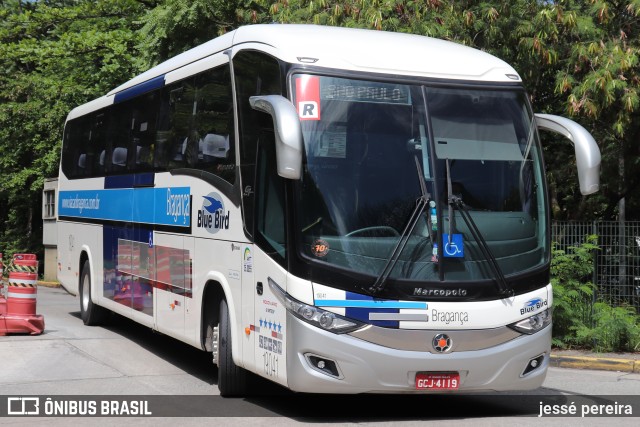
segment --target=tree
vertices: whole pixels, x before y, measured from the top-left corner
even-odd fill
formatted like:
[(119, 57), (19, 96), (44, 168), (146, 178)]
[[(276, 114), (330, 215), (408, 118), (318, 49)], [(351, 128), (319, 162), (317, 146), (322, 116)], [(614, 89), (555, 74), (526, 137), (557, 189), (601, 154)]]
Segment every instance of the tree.
[(139, 72), (140, 64), (134, 48), (139, 41), (137, 19), (155, 4), (130, 0), (83, 1), (47, 1), (35, 2), (13, 1), (0, 3), (0, 154), (0, 247), (4, 252), (25, 251), (39, 253), (41, 249), (41, 194), (44, 177), (57, 176), (60, 146), (65, 117), (72, 108), (101, 95)]
[(578, 194), (573, 149), (552, 135), (543, 134), (554, 219), (604, 219), (625, 218), (624, 200), (633, 219), (638, 219), (640, 176), (640, 130), (638, 126), (639, 98), (638, 49), (640, 45), (640, 1), (568, 0), (546, 1), (449, 1), (431, 0), (422, 2), (405, 0), (387, 1), (295, 1), (281, 0), (272, 4), (269, 10), (275, 20), (282, 22), (311, 22), (319, 24), (351, 26), (393, 31), (402, 31), (447, 39), (487, 51), (511, 63), (520, 73), (527, 87), (535, 111), (572, 116), (592, 133), (598, 142), (603, 156), (600, 193), (586, 197)]
[(266, 21), (265, 8), (251, 1), (241, 0), (167, 0), (142, 17), (143, 26), (140, 31), (141, 41), (139, 48), (146, 65), (150, 67), (235, 28), (242, 24), (261, 22)]
[(7, 0), (0, 3), (0, 201), (0, 250), (35, 250), (40, 247), (40, 194), (43, 178), (56, 175), (64, 117), (74, 107), (100, 95), (159, 62), (242, 25), (256, 23), (311, 23), (413, 33), (446, 39), (487, 51), (511, 63), (523, 78), (535, 111), (571, 116), (593, 133), (603, 153), (602, 192), (585, 198), (578, 193), (573, 156), (571, 146), (543, 133), (550, 189), (555, 219), (624, 217), (626, 204), (627, 219), (637, 219), (640, 214), (640, 153), (638, 119), (640, 78), (638, 64), (640, 0), (560, 0), (550, 1), (528, 0), (340, 0), (95, 0), (23, 1)]
[[(522, 73), (536, 111), (570, 116), (589, 130), (598, 142), (602, 155), (601, 190), (598, 194), (584, 197), (578, 193), (573, 150), (559, 142), (544, 146), (555, 219), (625, 219), (624, 204), (619, 202), (626, 199), (630, 207), (639, 207), (640, 199), (637, 195), (640, 182), (640, 146), (638, 140), (640, 130), (635, 124), (638, 118), (638, 87), (640, 80), (638, 73), (638, 49), (640, 42), (639, 24), (640, 2), (591, 0), (587, 1), (559, 0), (542, 2), (489, 2), (502, 5), (496, 9), (501, 16), (495, 20), (495, 25), (501, 26), (505, 46), (510, 48), (514, 54), (494, 48), (500, 44), (494, 37), (481, 47), (511, 62)], [(638, 209), (627, 209), (634, 219), (639, 219)], [(545, 136), (550, 142), (555, 139)]]
[[(592, 0), (588, 2), (560, 1), (555, 10), (557, 15), (569, 13), (579, 16), (580, 20), (570, 21), (558, 27), (565, 41), (560, 54), (563, 59), (556, 78), (556, 91), (567, 96), (565, 104), (566, 112), (585, 121), (590, 127), (600, 144), (603, 160), (603, 195), (606, 201), (606, 208), (602, 214), (607, 220), (616, 216), (625, 219), (624, 199), (637, 193), (640, 185), (640, 151), (638, 141), (640, 130), (637, 125), (640, 109), (639, 95), (640, 77), (638, 70), (638, 56), (640, 44), (640, 29), (639, 25), (640, 1), (612, 1)], [(638, 206), (637, 196), (630, 201), (632, 205)]]

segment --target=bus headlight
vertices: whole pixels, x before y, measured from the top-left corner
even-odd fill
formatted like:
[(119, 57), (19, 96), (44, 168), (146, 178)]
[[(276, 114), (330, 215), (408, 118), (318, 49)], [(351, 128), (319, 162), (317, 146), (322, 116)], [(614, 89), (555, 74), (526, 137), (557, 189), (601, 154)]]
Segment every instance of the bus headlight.
[(269, 286), (273, 293), (289, 312), (298, 318), (308, 323), (333, 333), (340, 334), (348, 333), (366, 326), (364, 323), (351, 319), (346, 318), (337, 314), (303, 303), (293, 298), (288, 294), (277, 284), (270, 278), (268, 278)]
[(552, 319), (552, 314), (551, 309), (547, 309), (539, 313), (533, 315), (527, 318), (507, 326), (521, 333), (528, 334), (533, 334), (543, 329), (551, 323)]

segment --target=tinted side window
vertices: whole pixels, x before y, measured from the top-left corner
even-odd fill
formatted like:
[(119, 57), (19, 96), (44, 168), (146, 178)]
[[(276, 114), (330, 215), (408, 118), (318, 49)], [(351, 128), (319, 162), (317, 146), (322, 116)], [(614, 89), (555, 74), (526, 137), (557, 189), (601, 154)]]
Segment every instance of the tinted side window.
[(192, 77), (164, 87), (162, 91), (158, 137), (159, 141), (158, 146), (157, 169), (164, 170), (169, 170), (177, 168), (183, 168), (187, 166), (186, 158), (188, 154), (188, 147), (196, 142), (195, 138), (191, 136), (191, 130), (194, 117), (194, 106), (195, 90)]
[(76, 178), (84, 175), (84, 167), (86, 163), (86, 153), (85, 148), (87, 144), (90, 130), (90, 124), (89, 117), (81, 117), (67, 122), (65, 128), (63, 141), (62, 160), (62, 169), (65, 175), (69, 178)]
[(160, 105), (157, 137), (158, 153), (156, 168), (160, 169), (191, 168), (203, 170), (219, 176), (229, 182), (233, 182), (235, 178), (235, 147), (232, 93), (229, 66), (225, 66), (209, 70), (170, 85), (163, 89)]
[(193, 122), (192, 134), (197, 138), (197, 156), (192, 156), (189, 160), (192, 164), (188, 165), (216, 174), (229, 182), (235, 181), (235, 155), (233, 109), (233, 105), (229, 67), (224, 67), (208, 71), (195, 76), (195, 101), (194, 106), (195, 116)]
[(109, 109), (104, 109), (93, 114), (91, 118), (92, 124), (90, 139), (90, 141), (87, 147), (87, 174), (84, 176), (101, 176), (105, 174), (106, 169), (104, 161), (104, 154), (107, 143), (107, 137), (108, 123), (110, 118)]
[(78, 178), (155, 171), (159, 172), (179, 168), (190, 168), (203, 170), (214, 174), (231, 183), (235, 182), (235, 142), (230, 68), (228, 64), (212, 70), (208, 70), (167, 86), (119, 103), (94, 113), (69, 121), (65, 129), (62, 157), (62, 169), (69, 178)]
[(112, 174), (148, 171), (152, 169), (155, 146), (155, 137), (159, 94), (157, 90), (113, 106), (112, 111), (111, 123), (109, 129), (109, 139), (111, 144), (107, 148), (105, 155), (105, 161), (107, 172)]
[(279, 64), (276, 59), (261, 52), (249, 51), (241, 51), (233, 58), (239, 111), (241, 159), (241, 164), (254, 164), (256, 156), (256, 142), (260, 129), (272, 128), (272, 120), (269, 115), (255, 110), (249, 105), (249, 97), (261, 95), (283, 94)]
[[(273, 130), (272, 119), (270, 115), (254, 110), (249, 103), (249, 97), (259, 95), (283, 95), (282, 78), (279, 63), (275, 58), (260, 52), (252, 51), (240, 51), (233, 59), (236, 88), (240, 134), (241, 171), (243, 183), (243, 210), (246, 226), (253, 224), (253, 203), (254, 191), (251, 187), (255, 183), (256, 149), (261, 130)], [(253, 230), (245, 230), (252, 236)]]
[(101, 154), (104, 151), (106, 143), (106, 132), (108, 117), (108, 111), (104, 109), (83, 117), (77, 118), (68, 122), (66, 126), (63, 139), (62, 166), (63, 171), (68, 178), (79, 178), (97, 176), (104, 174), (104, 167), (101, 163)]
[(256, 242), (263, 250), (277, 261), (283, 263), (286, 256), (286, 232), (284, 179), (277, 174), (275, 151), (275, 143), (273, 133), (269, 132), (261, 132), (259, 144), (260, 147), (257, 164), (256, 197)]

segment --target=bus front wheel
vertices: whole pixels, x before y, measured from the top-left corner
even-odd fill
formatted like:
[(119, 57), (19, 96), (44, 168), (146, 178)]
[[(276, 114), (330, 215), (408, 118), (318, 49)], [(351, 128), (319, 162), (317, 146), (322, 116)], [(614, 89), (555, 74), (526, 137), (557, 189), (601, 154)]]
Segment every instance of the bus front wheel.
[(226, 397), (237, 396), (244, 396), (247, 392), (247, 371), (235, 364), (232, 356), (231, 329), (230, 320), (227, 302), (223, 299), (220, 304), (220, 321), (217, 334), (213, 334), (213, 338), (217, 340), (217, 345), (212, 346), (217, 353), (218, 373), (218, 386), (221, 395)]

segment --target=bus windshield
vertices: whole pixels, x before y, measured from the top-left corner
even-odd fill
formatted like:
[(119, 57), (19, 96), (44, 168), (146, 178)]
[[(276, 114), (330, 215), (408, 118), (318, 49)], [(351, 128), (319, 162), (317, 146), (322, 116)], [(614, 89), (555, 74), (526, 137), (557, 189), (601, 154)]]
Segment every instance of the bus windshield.
[[(523, 91), (517, 88), (447, 87), (401, 84), (323, 76), (295, 74), (292, 78), (296, 104), (301, 119), (305, 144), (305, 162), (295, 205), (301, 254), (317, 268), (335, 267), (372, 275), (372, 283), (389, 264), (389, 259), (405, 237), (388, 279), (417, 281), (463, 281), (496, 280), (496, 271), (489, 262), (497, 263), (500, 273), (508, 277), (544, 265), (549, 257), (545, 231), (547, 214), (541, 154), (533, 116)], [(428, 206), (423, 210), (417, 224), (407, 227), (419, 201), (424, 199), (421, 180), (424, 184)], [(474, 235), (475, 227), (481, 236)]]

